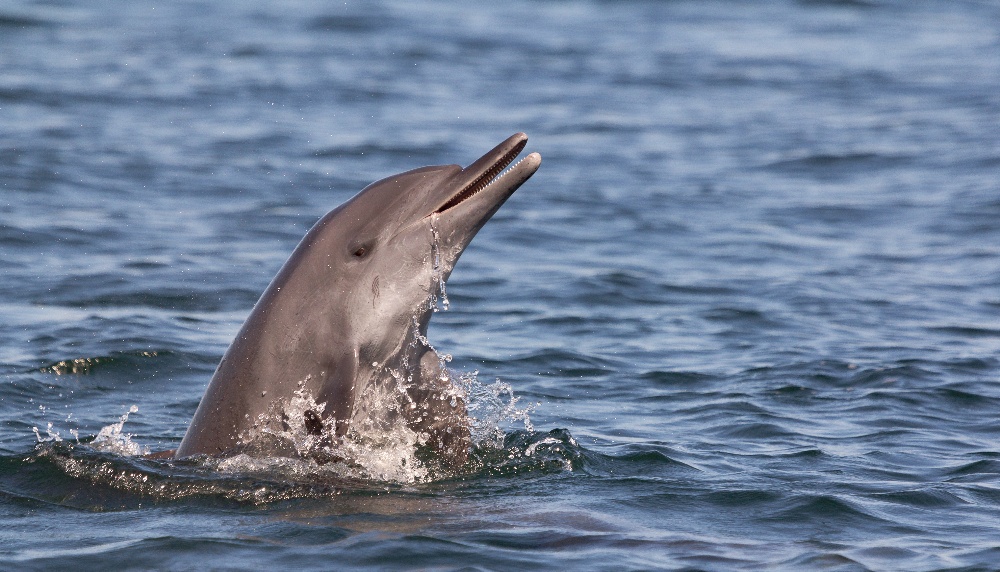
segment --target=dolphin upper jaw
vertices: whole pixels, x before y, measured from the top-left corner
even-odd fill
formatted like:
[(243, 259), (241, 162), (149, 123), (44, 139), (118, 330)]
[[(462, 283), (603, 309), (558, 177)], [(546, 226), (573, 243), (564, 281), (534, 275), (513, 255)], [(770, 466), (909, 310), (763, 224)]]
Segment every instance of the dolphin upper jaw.
[(446, 200), (437, 208), (436, 212), (443, 212), (473, 196), (493, 182), (524, 148), (527, 142), (527, 136), (522, 133), (517, 133), (498, 145), (468, 166), (459, 173), (450, 187), (441, 190), (446, 194)]

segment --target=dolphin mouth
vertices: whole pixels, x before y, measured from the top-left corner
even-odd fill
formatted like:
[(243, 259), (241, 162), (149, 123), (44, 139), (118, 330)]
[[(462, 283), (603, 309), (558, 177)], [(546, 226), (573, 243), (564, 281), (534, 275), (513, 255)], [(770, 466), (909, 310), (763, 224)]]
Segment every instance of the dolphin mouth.
[[(469, 166), (463, 172), (481, 172), (436, 210), (434, 214), (440, 214), (468, 200), (492, 185), (496, 184), (531, 156), (525, 157), (511, 168), (507, 169), (527, 144), (527, 136), (522, 133), (518, 133), (502, 143)], [(524, 182), (525, 178), (512, 184), (515, 188)], [(509, 150), (504, 148), (510, 146)]]

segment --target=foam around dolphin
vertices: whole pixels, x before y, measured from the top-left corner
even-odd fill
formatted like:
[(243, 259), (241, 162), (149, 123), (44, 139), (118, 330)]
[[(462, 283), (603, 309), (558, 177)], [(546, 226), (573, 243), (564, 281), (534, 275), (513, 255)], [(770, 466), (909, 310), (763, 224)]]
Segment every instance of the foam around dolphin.
[[(273, 425), (300, 425), (299, 430), (331, 440), (348, 438), (353, 430), (372, 421), (388, 423), (400, 420), (421, 436), (421, 442), (461, 463), (469, 447), (469, 433), (461, 396), (453, 393), (436, 354), (426, 342), (427, 328), (439, 290), (473, 237), (509, 197), (539, 168), (541, 156), (533, 152), (505, 172), (526, 145), (527, 136), (518, 132), (465, 168), (455, 165), (422, 167), (377, 181), (323, 217), (310, 229), (259, 299), (214, 374), (175, 456), (216, 455), (238, 450)], [(401, 395), (398, 406), (387, 406), (372, 395)], [(300, 416), (288, 414), (289, 403), (304, 401), (307, 405)]]

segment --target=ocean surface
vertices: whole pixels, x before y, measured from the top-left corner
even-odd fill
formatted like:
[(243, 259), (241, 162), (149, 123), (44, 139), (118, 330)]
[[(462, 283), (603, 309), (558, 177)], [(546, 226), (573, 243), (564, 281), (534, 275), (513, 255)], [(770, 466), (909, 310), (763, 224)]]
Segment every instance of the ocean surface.
[[(0, 5), (0, 570), (400, 569), (467, 570), (1000, 570), (1000, 3), (891, 0), (377, 2), (140, 2), (17, 0)], [(477, 425), (488, 430), (461, 471), (430, 477), (416, 470), (334, 476), (317, 466), (274, 459), (156, 460), (142, 454), (176, 448), (221, 356), (256, 300), (310, 225), (373, 180), (427, 164), (469, 163), (517, 130), (544, 163), (471, 243), (447, 285), (450, 309), (434, 314), (429, 338), (469, 389)]]

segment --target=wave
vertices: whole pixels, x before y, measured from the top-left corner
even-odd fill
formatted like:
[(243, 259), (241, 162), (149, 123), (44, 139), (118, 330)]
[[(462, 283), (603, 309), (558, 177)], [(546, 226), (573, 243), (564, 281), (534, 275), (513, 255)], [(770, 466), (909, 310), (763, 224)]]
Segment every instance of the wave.
[[(78, 429), (62, 430), (50, 421), (45, 429), (34, 428), (37, 444), (29, 455), (18, 452), (0, 458), (0, 489), (11, 495), (95, 510), (109, 510), (186, 499), (209, 502), (213, 499), (242, 503), (265, 504), (297, 498), (330, 498), (347, 490), (362, 494), (408, 486), (429, 486), (442, 481), (533, 472), (573, 471), (580, 469), (584, 453), (568, 431), (535, 432), (528, 416), (530, 408), (522, 407), (510, 387), (500, 382), (481, 384), (474, 372), (452, 377), (457, 390), (461, 391), (468, 411), (472, 446), (467, 461), (454, 467), (399, 417), (353, 425), (347, 437), (312, 433), (304, 421), (308, 413), (322, 409), (303, 390), (241, 437), (241, 445), (224, 456), (198, 456), (182, 459), (150, 455), (151, 448), (125, 429), (130, 415), (138, 410), (135, 405), (116, 422), (102, 428), (96, 435), (81, 436)], [(41, 373), (86, 375), (135, 366), (136, 360), (177, 358), (169, 352), (147, 351), (62, 360), (40, 367)], [(522, 423), (526, 429), (510, 431), (510, 424)], [(386, 406), (380, 402), (367, 404), (380, 410)]]
[(341, 466), (322, 464), (306, 459), (286, 457), (253, 458), (239, 454), (227, 457), (204, 457), (179, 460), (150, 458), (133, 448), (111, 447), (92, 437), (74, 441), (48, 439), (39, 443), (31, 454), (0, 455), (0, 492), (16, 498), (38, 500), (63, 506), (100, 511), (134, 509), (148, 504), (183, 501), (212, 504), (225, 503), (263, 505), (300, 498), (332, 498), (348, 495), (362, 496), (383, 494), (390, 491), (418, 491), (423, 487), (435, 488), (436, 483), (580, 470), (584, 462), (584, 451), (567, 431), (535, 432), (520, 430), (505, 435), (500, 448), (489, 445), (475, 447), (466, 466), (460, 472), (426, 483), (401, 483), (366, 478)]

